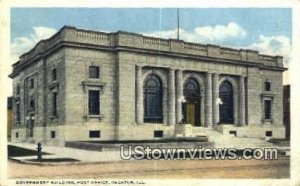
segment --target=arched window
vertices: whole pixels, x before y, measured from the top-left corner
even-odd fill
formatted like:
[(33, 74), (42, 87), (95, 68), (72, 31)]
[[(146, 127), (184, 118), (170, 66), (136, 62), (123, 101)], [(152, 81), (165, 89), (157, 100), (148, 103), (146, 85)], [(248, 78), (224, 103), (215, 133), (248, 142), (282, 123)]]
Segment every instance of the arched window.
[(232, 84), (228, 81), (226, 80), (221, 83), (219, 90), (219, 96), (222, 102), (222, 105), (221, 103), (219, 108), (220, 118), (220, 123), (224, 123), (233, 124), (234, 122), (234, 113), (233, 94), (233, 88)]
[(163, 100), (162, 99), (162, 83), (159, 77), (153, 74), (149, 74), (146, 78), (144, 82), (144, 122), (161, 123), (163, 122), (162, 105)]
[(184, 93), (185, 97), (200, 97), (200, 88), (198, 82), (193, 78), (189, 78), (184, 87)]

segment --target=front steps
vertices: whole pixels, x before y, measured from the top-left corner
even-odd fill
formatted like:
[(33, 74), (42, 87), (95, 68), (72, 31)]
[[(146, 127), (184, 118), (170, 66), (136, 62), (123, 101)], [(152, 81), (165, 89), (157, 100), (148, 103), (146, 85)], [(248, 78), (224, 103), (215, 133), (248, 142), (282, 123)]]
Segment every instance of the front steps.
[(282, 143), (273, 142), (272, 144), (272, 140), (268, 140), (264, 138), (244, 137), (237, 137), (234, 135), (227, 134), (223, 134), (216, 130), (211, 128), (196, 128), (193, 130), (193, 134), (191, 137), (203, 136), (207, 136), (208, 137), (208, 141), (212, 142), (214, 144), (214, 148), (230, 148), (241, 149), (250, 148), (254, 149), (259, 148), (263, 149), (266, 148), (274, 148), (278, 149), (279, 155), (289, 156), (290, 154), (290, 148), (289, 143), (285, 142), (280, 142)]

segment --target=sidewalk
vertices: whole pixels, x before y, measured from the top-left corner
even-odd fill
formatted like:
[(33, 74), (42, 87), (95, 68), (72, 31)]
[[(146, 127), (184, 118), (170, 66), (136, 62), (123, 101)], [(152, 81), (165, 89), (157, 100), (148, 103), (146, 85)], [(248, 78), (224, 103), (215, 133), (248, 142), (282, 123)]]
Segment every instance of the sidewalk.
[[(42, 148), (42, 152), (45, 152), (51, 154), (49, 155), (43, 155), (43, 158), (51, 159), (52, 158), (70, 158), (78, 160), (82, 163), (97, 162), (106, 162), (119, 161), (121, 160), (119, 151), (105, 151), (101, 152), (95, 151), (91, 151), (79, 149), (65, 147), (53, 146), (49, 146), (43, 145)], [(20, 143), (14, 143), (8, 142), (8, 145), (11, 145), (28, 149), (35, 150), (36, 150), (37, 146), (36, 144)], [(10, 158), (18, 161), (22, 161), (31, 159), (35, 159), (38, 157), (36, 156), (24, 156), (22, 157), (10, 157)]]

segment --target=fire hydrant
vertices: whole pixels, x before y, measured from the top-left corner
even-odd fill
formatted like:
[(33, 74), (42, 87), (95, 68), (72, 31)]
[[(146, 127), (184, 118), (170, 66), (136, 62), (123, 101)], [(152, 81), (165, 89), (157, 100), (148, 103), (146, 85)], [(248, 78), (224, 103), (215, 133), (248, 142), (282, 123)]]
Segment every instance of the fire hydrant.
[(42, 147), (41, 143), (38, 143), (37, 146), (37, 158), (38, 160), (42, 160)]

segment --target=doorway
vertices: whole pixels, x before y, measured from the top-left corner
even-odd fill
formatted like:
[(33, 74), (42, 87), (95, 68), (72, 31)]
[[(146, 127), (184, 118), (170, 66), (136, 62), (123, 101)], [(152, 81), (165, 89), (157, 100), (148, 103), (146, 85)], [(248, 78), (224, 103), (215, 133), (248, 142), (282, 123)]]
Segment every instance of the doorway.
[(196, 79), (192, 78), (189, 78), (186, 82), (184, 86), (184, 95), (186, 102), (183, 103), (183, 117), (184, 123), (188, 124), (192, 124), (194, 126), (201, 126), (200, 119), (200, 115), (201, 111), (200, 106), (200, 88), (199, 84)]
[(199, 102), (192, 101), (188, 101), (183, 104), (184, 122), (184, 123), (188, 124), (192, 124), (194, 126), (201, 126), (200, 121), (200, 106)]

